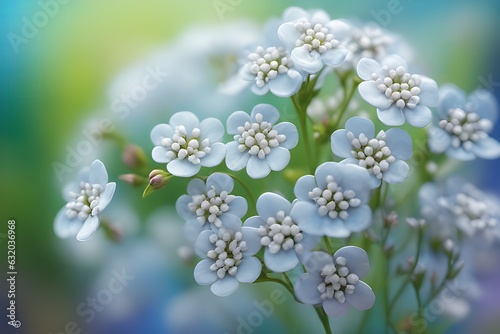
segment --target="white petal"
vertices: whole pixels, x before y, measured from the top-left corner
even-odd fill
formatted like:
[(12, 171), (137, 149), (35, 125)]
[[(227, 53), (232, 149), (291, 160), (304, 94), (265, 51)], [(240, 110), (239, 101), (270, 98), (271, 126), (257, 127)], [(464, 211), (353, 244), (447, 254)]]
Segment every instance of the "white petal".
[(170, 138), (172, 137), (174, 133), (171, 127), (167, 124), (158, 124), (153, 128), (151, 132), (150, 137), (154, 145), (159, 146), (164, 138)]
[(107, 184), (106, 185), (104, 191), (101, 193), (98, 208), (99, 206), (99, 211), (101, 212), (107, 207), (111, 200), (114, 194), (116, 186), (116, 182), (112, 182)]
[(226, 164), (229, 169), (233, 171), (238, 171), (242, 169), (247, 165), (250, 155), (247, 151), (242, 152), (238, 151), (239, 143), (235, 141), (226, 144)]
[(280, 147), (276, 147), (271, 149), (271, 153), (266, 157), (267, 162), (272, 171), (280, 171), (284, 169), (288, 164), (290, 160), (290, 153), (286, 148)]
[(177, 159), (173, 160), (167, 164), (167, 171), (173, 175), (181, 177), (189, 177), (193, 176), (198, 173), (201, 167), (201, 164), (199, 164), (195, 165), (190, 162), (187, 160), (181, 160)]
[(246, 112), (242, 111), (236, 111), (230, 115), (227, 121), (227, 129), (228, 133), (232, 135), (239, 134), (238, 127), (240, 126), (244, 126), (245, 122), (251, 122), (250, 117)]
[(323, 66), (323, 62), (319, 53), (315, 51), (310, 52), (303, 47), (298, 47), (293, 49), (291, 53), (291, 57), (296, 67), (310, 74), (314, 74), (320, 71)]
[(219, 142), (225, 134), (224, 127), (221, 121), (215, 118), (207, 118), (200, 123), (199, 127), (201, 131), (201, 135), (203, 139), (207, 138), (212, 143)]
[(419, 127), (419, 128), (427, 126), (431, 122), (432, 118), (432, 114), (431, 110), (426, 105), (418, 104), (414, 109), (410, 109), (406, 107), (403, 110), (404, 115), (407, 122), (411, 125), (415, 127)]
[(373, 106), (384, 110), (388, 108), (392, 105), (392, 101), (386, 97), (384, 93), (379, 90), (375, 81), (364, 81), (359, 84), (358, 89), (361, 97), (367, 102)]
[(373, 74), (371, 73), (376, 73), (380, 70), (381, 66), (378, 62), (372, 59), (368, 58), (362, 58), (358, 63), (357, 68), (357, 72), (360, 78), (364, 80), (373, 80), (371, 76)]
[(246, 169), (247, 173), (251, 178), (256, 179), (264, 178), (265, 177), (270, 173), (271, 169), (268, 163), (267, 159), (261, 159), (257, 157), (259, 156), (251, 156), (249, 160), (248, 161), (247, 167)]
[(100, 225), (100, 221), (98, 216), (89, 216), (84, 223), (77, 235), (77, 240), (82, 241), (86, 241), (90, 239)]
[(98, 184), (104, 187), (108, 181), (108, 174), (104, 165), (100, 160), (95, 160), (92, 164), (90, 169), (89, 182), (92, 184)]
[(399, 126), (405, 123), (405, 116), (401, 110), (397, 106), (393, 104), (392, 106), (386, 109), (381, 109), (377, 108), (377, 115), (380, 121), (386, 125), (391, 126)]
[(219, 142), (212, 144), (210, 146), (211, 152), (204, 157), (200, 159), (201, 163), (202, 166), (207, 167), (214, 167), (220, 164), (224, 159), (226, 155), (226, 147), (227, 146), (222, 143)]

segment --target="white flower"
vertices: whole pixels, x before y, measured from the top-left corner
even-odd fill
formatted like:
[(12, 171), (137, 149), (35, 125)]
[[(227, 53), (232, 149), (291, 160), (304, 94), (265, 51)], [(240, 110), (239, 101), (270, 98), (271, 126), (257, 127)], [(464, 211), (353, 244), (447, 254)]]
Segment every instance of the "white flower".
[(60, 210), (55, 219), (54, 224), (54, 231), (57, 236), (63, 238), (74, 236), (80, 241), (84, 241), (90, 239), (99, 226), (100, 222), (99, 215), (109, 204), (113, 196), (116, 185), (114, 182), (108, 183), (108, 175), (105, 167), (100, 160), (95, 160), (92, 164), (90, 168), (85, 168), (81, 170), (77, 178), (78, 182), (70, 184), (64, 188), (63, 195), (68, 203)]

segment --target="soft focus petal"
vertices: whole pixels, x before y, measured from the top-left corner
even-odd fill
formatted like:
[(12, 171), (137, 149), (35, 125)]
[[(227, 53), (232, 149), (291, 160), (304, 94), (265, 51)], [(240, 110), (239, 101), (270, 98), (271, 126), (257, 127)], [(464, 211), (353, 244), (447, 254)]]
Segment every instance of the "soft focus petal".
[(220, 216), (223, 226), (234, 231), (240, 231), (242, 223), (240, 218), (232, 214), (225, 214)]
[(241, 229), (243, 234), (243, 239), (246, 241), (247, 245), (247, 249), (244, 253), (245, 256), (251, 256), (257, 253), (261, 248), (262, 247), (260, 242), (262, 237), (258, 232), (257, 228), (247, 226), (243, 226)]
[(192, 202), (192, 197), (187, 195), (182, 195), (177, 199), (176, 204), (176, 208), (177, 212), (182, 219), (186, 221), (195, 217), (196, 217), (195, 213), (194, 213), (188, 208), (188, 204)]
[(210, 267), (213, 262), (213, 260), (207, 259), (203, 259), (198, 263), (194, 269), (194, 277), (196, 282), (201, 285), (209, 285), (214, 283), (218, 278), (216, 272), (211, 270)]
[(362, 206), (354, 208), (349, 209), (348, 213), (349, 213), (348, 217), (343, 221), (347, 229), (353, 232), (360, 232), (364, 230), (371, 225), (372, 221), (372, 212), (369, 206), (363, 204)]
[(300, 7), (296, 6), (293, 6), (286, 8), (283, 14), (283, 20), (286, 21), (294, 21), (302, 19), (309, 19), (310, 15), (307, 11)]
[(58, 213), (55, 218), (54, 223), (54, 231), (56, 235), (60, 238), (66, 238), (74, 236), (77, 234), (82, 225), (82, 223), (79, 219), (75, 217), (74, 219), (69, 219), (66, 214), (67, 208), (63, 207)]
[(248, 209), (248, 205), (246, 199), (240, 196), (235, 196), (235, 198), (228, 204), (229, 208), (228, 212), (240, 218), (242, 218), (246, 213)]
[(444, 130), (437, 127), (433, 127), (428, 130), (428, 143), (430, 150), (434, 153), (442, 153), (450, 147), (451, 143), (451, 136)]
[[(79, 170), (77, 177), (78, 187), (79, 188), (79, 184), (81, 181), (85, 182), (89, 182), (90, 172), (90, 167), (85, 167)], [(77, 190), (79, 191), (79, 189)]]
[(449, 147), (446, 152), (446, 156), (447, 155), (452, 158), (463, 161), (470, 161), (476, 159), (476, 155), (470, 151), (466, 151), (462, 146), (456, 148), (452, 147)]
[(327, 216), (322, 217), (322, 228), (324, 235), (335, 238), (343, 238), (348, 237), (351, 233), (350, 229), (344, 222), (344, 221), (339, 218), (335, 219), (332, 219)]
[(386, 133), (386, 139), (385, 141), (391, 152), (391, 153), (396, 159), (407, 160), (412, 156), (412, 142), (411, 138), (407, 132), (403, 130), (396, 128), (390, 128)]
[(295, 24), (291, 22), (289, 22), (282, 24), (278, 29), (278, 34), (280, 39), (288, 50), (295, 48), (295, 43), (297, 40), (301, 35), (301, 33), (296, 29)]
[(366, 283), (359, 281), (355, 286), (355, 291), (351, 294), (346, 294), (346, 301), (350, 304), (356, 308), (360, 310), (368, 310), (374, 305), (375, 301), (375, 295), (370, 287)]
[(299, 261), (296, 254), (294, 249), (290, 249), (286, 251), (283, 249), (274, 254), (270, 253), (269, 249), (267, 247), (264, 256), (264, 262), (267, 268), (275, 272), (285, 272), (295, 268)]
[(199, 127), (200, 122), (196, 115), (194, 113), (187, 111), (182, 111), (174, 114), (170, 119), (169, 123), (173, 130), (177, 126), (183, 126), (185, 127), (188, 134), (191, 134), (192, 130), (195, 128)]
[(235, 141), (226, 144), (226, 164), (229, 169), (233, 171), (238, 171), (242, 169), (247, 165), (250, 155), (247, 151), (242, 152), (238, 151), (239, 143)]
[(194, 249), (197, 255), (202, 258), (206, 258), (207, 256), (208, 251), (212, 250), (215, 248), (214, 244), (210, 242), (209, 238), (214, 232), (210, 230), (202, 230), (196, 239), (194, 245)]
[(392, 101), (386, 97), (384, 93), (379, 90), (375, 81), (364, 81), (359, 84), (358, 89), (360, 96), (367, 102), (373, 106), (378, 108), (384, 110), (390, 107), (392, 103)]
[(297, 198), (298, 200), (303, 201), (308, 201), (310, 202), (311, 200), (308, 195), (309, 192), (316, 187), (316, 182), (314, 176), (310, 175), (306, 175), (301, 177), (297, 180), (297, 181), (294, 188), (294, 194)]
[(261, 87), (256, 86), (255, 84), (251, 86), (251, 91), (256, 95), (262, 96), (268, 93), (269, 91), (269, 86), (270, 85), (266, 84)]
[(475, 144), (472, 148), (472, 152), (477, 156), (484, 159), (495, 159), (500, 157), (500, 143), (492, 138), (488, 137), (481, 140), (475, 143)]
[(206, 186), (202, 179), (196, 178), (194, 178), (189, 182), (187, 187), (187, 191), (190, 196), (198, 195), (202, 194), (206, 192)]
[(420, 104), (422, 104), (429, 107), (433, 107), (437, 105), (439, 101), (439, 96), (437, 84), (435, 81), (425, 76), (420, 75), (421, 83), (419, 87), (421, 91), (419, 95), (420, 100)]
[(297, 127), (293, 124), (289, 122), (282, 122), (278, 124), (277, 124), (272, 128), (278, 132), (278, 133), (286, 136), (286, 138), (281, 144), (280, 142), (280, 147), (283, 147), (287, 149), (292, 149), (297, 145), (299, 137)]
[(98, 206), (100, 212), (101, 212), (107, 207), (111, 200), (114, 194), (116, 188), (116, 184), (115, 182), (111, 182), (105, 185), (104, 191), (100, 194), (100, 200)]
[(395, 104), (393, 104), (387, 109), (382, 110), (379, 108), (377, 108), (377, 115), (380, 121), (386, 125), (391, 126), (399, 126), (405, 123), (405, 116), (402, 111), (402, 110), (398, 108)]
[(244, 257), (240, 265), (238, 266), (238, 270), (235, 276), (238, 281), (244, 283), (253, 283), (259, 276), (262, 270), (262, 266), (260, 262), (257, 258), (253, 257)]
[(267, 224), (260, 216), (251, 216), (253, 217), (249, 217), (244, 223), (243, 227), (247, 227), (258, 228)]
[(466, 96), (464, 92), (460, 89), (454, 85), (447, 84), (440, 87), (439, 92), (440, 99), (437, 108), (439, 115), (441, 119), (447, 119), (448, 115), (448, 110), (456, 108), (463, 108), (465, 104), (466, 100)]
[(212, 151), (202, 158), (200, 160), (201, 165), (205, 167), (214, 167), (220, 164), (224, 159), (226, 155), (226, 147), (227, 146), (222, 143), (218, 142), (210, 145), (211, 150)]
[(99, 184), (104, 187), (108, 182), (108, 174), (104, 165), (100, 160), (95, 160), (92, 164), (90, 168), (89, 183), (94, 184)]
[(317, 288), (323, 281), (320, 276), (313, 275), (306, 273), (307, 274), (300, 275), (297, 279), (294, 288), (295, 295), (299, 301), (305, 304), (311, 304), (313, 305), (321, 303), (321, 295)]
[(415, 127), (420, 127), (418, 128), (424, 127), (430, 123), (432, 119), (432, 113), (430, 109), (426, 106), (422, 104), (418, 104), (414, 109), (410, 109), (406, 107), (403, 110), (404, 115), (407, 122), (411, 125)]
[(341, 46), (339, 46), (328, 51), (322, 54), (321, 57), (324, 64), (333, 67), (339, 66), (345, 59), (348, 53), (347, 49), (340, 45)]
[(242, 111), (237, 111), (233, 113), (232, 113), (227, 120), (227, 132), (232, 135), (239, 134), (238, 127), (240, 126), (244, 126), (245, 122), (251, 122), (250, 117), (246, 112)]
[(332, 20), (325, 24), (324, 25), (329, 29), (329, 33), (333, 34), (335, 39), (341, 42), (345, 39), (349, 37), (350, 37), (351, 31), (351, 27), (345, 22), (341, 20)]
[(222, 297), (228, 296), (235, 292), (237, 289), (239, 285), (239, 283), (237, 279), (230, 275), (226, 275), (222, 280), (220, 279), (211, 285), (211, 291), (216, 295)]
[(323, 222), (320, 218), (317, 211), (317, 205), (310, 202), (304, 202), (300, 201), (294, 205), (291, 211), (291, 216), (293, 220), (303, 231), (312, 235), (316, 235), (323, 236)]
[(201, 164), (194, 165), (186, 159), (182, 160), (176, 159), (174, 160), (173, 160), (167, 164), (167, 168), (168, 172), (176, 176), (183, 177), (189, 177), (193, 176), (198, 173), (201, 167)]
[(381, 66), (378, 62), (370, 58), (363, 58), (358, 62), (357, 69), (357, 73), (361, 79), (366, 80), (373, 80), (371, 76), (373, 73), (377, 73), (380, 70)]
[(155, 162), (160, 163), (167, 163), (171, 161), (171, 159), (167, 157), (167, 152), (171, 151), (170, 150), (164, 147), (160, 146), (155, 146), (152, 151), (152, 158)]
[(303, 47), (298, 47), (293, 49), (291, 53), (291, 57), (296, 67), (310, 74), (314, 74), (320, 71), (323, 66), (323, 62), (319, 53), (315, 51), (310, 52)]
[[(200, 123), (199, 128), (201, 132), (201, 138), (206, 139), (204, 138), (209, 138), (210, 143), (219, 142), (225, 134), (224, 127), (221, 121), (215, 118), (207, 118)], [(189, 133), (188, 136), (189, 138)]]
[(303, 79), (299, 72), (290, 69), (287, 73), (278, 75), (278, 76), (268, 82), (270, 91), (276, 96), (284, 98), (289, 97), (293, 95), (298, 92), (302, 85)]
[(321, 274), (322, 270), (325, 265), (334, 264), (333, 257), (332, 255), (325, 252), (319, 251), (313, 252), (308, 256), (304, 258), (303, 264), (307, 272), (319, 275)]
[[(309, 21), (313, 24), (320, 23), (323, 25), (327, 25), (327, 23), (334, 22), (336, 21), (331, 21), (331, 20), (329, 16), (324, 10), (318, 9), (319, 10), (314, 10), (311, 14)], [(333, 33), (334, 29), (332, 29), (328, 32)]]
[(255, 116), (259, 113), (263, 115), (263, 120), (274, 125), (278, 120), (279, 118), (279, 113), (278, 109), (273, 106), (269, 104), (257, 104), (252, 110), (250, 117), (251, 117), (252, 121), (255, 121)]
[(257, 157), (259, 156), (251, 156), (248, 162), (246, 170), (248, 175), (252, 178), (254, 179), (258, 179), (266, 177), (269, 173), (270, 173), (271, 169), (267, 161), (267, 159), (261, 159)]
[(331, 148), (333, 153), (339, 157), (343, 158), (347, 158), (351, 157), (352, 145), (347, 136), (347, 131), (343, 129), (337, 130), (331, 135)]
[(352, 117), (347, 120), (345, 126), (346, 130), (351, 131), (356, 137), (360, 137), (358, 136), (363, 133), (368, 139), (374, 138), (375, 134), (375, 127), (372, 121), (368, 119), (360, 117)]
[(98, 216), (89, 216), (84, 223), (77, 235), (77, 240), (82, 241), (86, 241), (90, 239), (100, 225), (100, 221)]
[(401, 183), (407, 178), (409, 171), (409, 167), (407, 163), (401, 160), (397, 160), (392, 163), (389, 166), (388, 170), (383, 174), (383, 179), (388, 183), (392, 183), (390, 184), (397, 183)]
[(166, 138), (172, 138), (174, 132), (170, 126), (171, 125), (165, 124), (157, 124), (152, 130), (150, 136), (151, 140), (155, 146), (160, 146), (163, 139)]
[(292, 206), (290, 202), (281, 196), (270, 192), (266, 192), (258, 198), (256, 206), (258, 214), (265, 220), (270, 217), (276, 217), (277, 211), (284, 211), (287, 216), (289, 214)]
[(271, 149), (271, 153), (266, 157), (267, 162), (272, 171), (280, 171), (284, 169), (288, 164), (290, 160), (290, 153), (287, 148), (280, 147), (276, 147)]
[(348, 246), (340, 248), (334, 255), (334, 258), (343, 257), (347, 260), (346, 265), (348, 267), (349, 271), (355, 274), (360, 278), (363, 278), (368, 272), (370, 267), (368, 255), (367, 255), (366, 251), (361, 248), (354, 246)]
[(493, 123), (495, 123), (498, 115), (498, 105), (496, 101), (495, 96), (488, 91), (484, 89), (479, 89), (472, 92), (469, 97), (468, 102), (470, 102), (474, 108), (474, 112), (478, 114), (482, 118), (488, 119)]
[(408, 71), (408, 66), (406, 60), (404, 60), (401, 56), (394, 54), (392, 55), (387, 56), (382, 60), (381, 64), (389, 67), (389, 69), (394, 69), (394, 70), (399, 66), (404, 66)]
[(334, 298), (330, 299), (325, 299), (323, 303), (323, 307), (328, 316), (334, 317), (338, 316), (342, 316), (346, 314), (349, 310), (350, 308), (350, 304), (346, 302), (342, 303), (339, 302)]

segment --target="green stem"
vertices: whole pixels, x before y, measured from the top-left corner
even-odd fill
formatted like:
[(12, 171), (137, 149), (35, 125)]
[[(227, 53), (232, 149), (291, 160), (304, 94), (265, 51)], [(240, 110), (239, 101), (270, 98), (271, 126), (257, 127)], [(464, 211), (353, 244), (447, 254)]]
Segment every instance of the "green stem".
[(327, 236), (324, 236), (323, 239), (325, 243), (329, 253), (333, 255), (333, 253), (334, 253), (328, 238)]
[(326, 334), (331, 334), (332, 332), (330, 325), (328, 316), (327, 315), (322, 306), (313, 306), (322, 324)]
[(240, 178), (235, 175), (230, 173), (225, 173), (239, 183), (244, 189), (247, 193), (250, 201), (252, 202), (253, 206), (257, 205), (255, 199), (250, 189)]
[(307, 122), (306, 107), (302, 107), (298, 99), (297, 95), (293, 95), (291, 98), (293, 103), (300, 122), (302, 135), (305, 145), (306, 157), (308, 161), (309, 167), (309, 172), (313, 175), (315, 168), (315, 161), (313, 161), (312, 148), (310, 142), (307, 126)]

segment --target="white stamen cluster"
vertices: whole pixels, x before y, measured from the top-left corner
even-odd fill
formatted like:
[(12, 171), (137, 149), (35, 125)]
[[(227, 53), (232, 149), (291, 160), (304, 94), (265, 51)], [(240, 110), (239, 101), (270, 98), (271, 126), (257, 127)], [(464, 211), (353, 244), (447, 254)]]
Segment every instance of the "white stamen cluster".
[(239, 135), (235, 135), (234, 138), (239, 144), (238, 151), (243, 152), (248, 151), (251, 155), (255, 155), (262, 159), (264, 159), (267, 155), (271, 153), (271, 148), (280, 146), (280, 143), (286, 140), (286, 135), (280, 134), (275, 130), (274, 131), (272, 124), (263, 120), (263, 115), (258, 112), (255, 116), (256, 123), (245, 122), (244, 126), (238, 126)]
[(487, 119), (483, 119), (477, 114), (473, 112), (467, 112), (459, 108), (448, 110), (448, 119), (439, 121), (439, 127), (443, 129), (451, 135), (452, 135), (452, 139), (451, 143), (453, 147), (457, 148), (461, 146), (469, 152), (472, 148), (474, 142), (487, 138), (488, 134), (491, 130), (493, 125), (491, 121)]
[(421, 83), (421, 79), (419, 75), (408, 73), (406, 68), (403, 66), (398, 66), (395, 70), (391, 69), (387, 66), (383, 66), (382, 68), (385, 73), (385, 77), (379, 77), (376, 73), (372, 73), (372, 79), (376, 81), (378, 89), (400, 109), (406, 107), (413, 109), (419, 104), (420, 100), (419, 95), (421, 91), (419, 87)]
[(347, 132), (347, 136), (351, 143), (353, 149), (351, 153), (353, 157), (359, 160), (359, 166), (367, 169), (369, 173), (375, 175), (378, 179), (382, 179), (383, 173), (387, 171), (391, 163), (392, 163), (396, 160), (386, 143), (386, 133), (382, 130), (377, 134), (376, 138), (368, 139), (362, 132), (357, 138), (351, 131)]
[(89, 215), (96, 216), (101, 212), (98, 207), (100, 199), (100, 195), (104, 189), (100, 184), (92, 184), (81, 181), (80, 184), (81, 191), (79, 193), (71, 191), (69, 195), (73, 200), (66, 204), (67, 211), (66, 212), (66, 216), (70, 219), (76, 218), (77, 216), (79, 220), (84, 221), (88, 218)]
[(295, 224), (290, 216), (285, 215), (285, 211), (278, 211), (275, 217), (269, 217), (266, 225), (259, 227), (258, 232), (261, 237), (261, 245), (269, 248), (270, 253), (275, 254), (282, 249), (286, 251), (294, 248), (299, 255), (303, 252), (303, 245), (300, 243), (303, 238), (303, 234), (297, 224)]
[(275, 78), (279, 74), (283, 74), (288, 72), (289, 68), (293, 66), (293, 62), (288, 53), (284, 48), (270, 47), (266, 49), (260, 46), (258, 46), (255, 53), (251, 53), (248, 57), (248, 59), (252, 65), (249, 68), (250, 72), (255, 75), (255, 79), (257, 87), (262, 87), (270, 80)]
[(460, 216), (465, 217), (469, 220), (471, 226), (476, 230), (482, 230), (482, 231), (496, 227), (498, 221), (493, 217), (489, 216), (489, 209), (486, 203), (479, 201), (472, 197), (471, 197), (464, 193), (460, 193), (455, 196), (455, 204), (452, 208), (453, 212), (456, 216)]
[(296, 23), (296, 28), (301, 34), (300, 38), (295, 42), (296, 47), (305, 47), (310, 53), (313, 49), (321, 54), (328, 51), (328, 50), (336, 47), (340, 44), (338, 40), (334, 39), (333, 34), (329, 33), (328, 28), (324, 27), (322, 24), (318, 23), (313, 26), (309, 21), (302, 21)]
[(353, 273), (349, 273), (349, 270), (346, 266), (346, 259), (343, 257), (338, 257), (336, 260), (337, 267), (335, 264), (327, 264), (322, 269), (321, 276), (324, 277), (324, 282), (320, 283), (317, 288), (321, 295), (322, 300), (334, 298), (341, 304), (345, 302), (345, 295), (354, 293), (355, 285), (359, 280), (358, 276)]
[(176, 158), (180, 160), (186, 159), (194, 165), (200, 164), (200, 159), (202, 158), (211, 152), (210, 142), (208, 138), (201, 140), (200, 136), (202, 131), (198, 128), (194, 128), (189, 137), (186, 128), (182, 125), (175, 127), (175, 132), (172, 138), (164, 138), (161, 143), (162, 146), (171, 150), (166, 153), (168, 158), (172, 160)]
[(321, 217), (328, 215), (330, 218), (334, 219), (338, 217), (345, 220), (348, 216), (348, 209), (351, 207), (357, 207), (361, 205), (360, 199), (356, 198), (353, 190), (344, 190), (334, 181), (334, 177), (329, 174), (326, 178), (327, 186), (323, 189), (316, 187), (308, 193), (309, 198), (313, 199), (319, 207), (318, 208), (318, 212)]
[(235, 197), (234, 195), (230, 195), (227, 191), (223, 191), (218, 195), (213, 185), (206, 193), (192, 196), (192, 201), (188, 205), (189, 210), (197, 215), (198, 222), (202, 225), (208, 222), (213, 224), (220, 229), (222, 223), (219, 217), (221, 215), (229, 210), (229, 204)]
[(207, 257), (214, 260), (214, 262), (210, 267), (211, 270), (216, 272), (218, 277), (222, 280), (227, 273), (232, 276), (236, 275), (238, 269), (238, 265), (242, 262), (243, 256), (242, 252), (243, 252), (247, 249), (246, 242), (242, 240), (243, 236), (241, 232), (233, 232), (232, 230), (224, 228), (220, 228), (217, 233), (213, 233), (210, 237), (209, 241), (214, 244), (215, 248), (207, 252)]
[(363, 58), (367, 58), (376, 59), (386, 54), (386, 48), (393, 40), (388, 36), (380, 29), (374, 26), (370, 26), (362, 29), (353, 29), (352, 33), (353, 37), (350, 43), (348, 43), (347, 47), (351, 52), (357, 56), (357, 59)]

